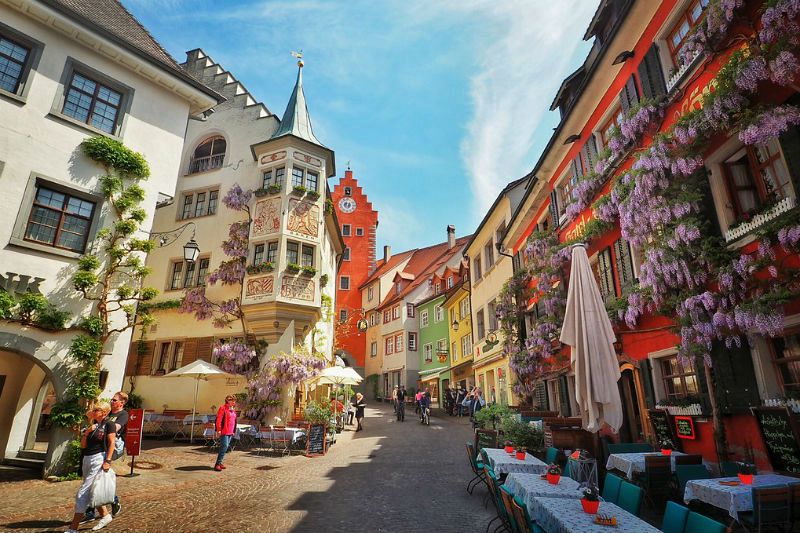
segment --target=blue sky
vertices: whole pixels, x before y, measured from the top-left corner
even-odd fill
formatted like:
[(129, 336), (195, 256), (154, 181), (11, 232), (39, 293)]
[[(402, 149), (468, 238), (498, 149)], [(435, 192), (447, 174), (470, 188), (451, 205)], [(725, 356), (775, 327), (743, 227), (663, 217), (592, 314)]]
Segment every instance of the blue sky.
[(458, 236), (473, 232), (503, 186), (531, 171), (558, 121), (557, 112), (547, 111), (561, 81), (581, 63), (591, 44), (581, 40), (597, 4), (597, 0), (257, 0), (237, 2), (229, 0), (123, 0), (128, 7), (179, 62), (185, 61), (185, 51), (199, 47), (227, 69), (275, 114), (282, 115), (297, 73), (290, 51), (302, 49), (305, 55), (304, 86), (316, 136), (336, 152), (338, 173), (342, 176), (348, 162), (379, 213), (378, 245), (398, 251), (444, 241), (446, 225), (455, 224)]

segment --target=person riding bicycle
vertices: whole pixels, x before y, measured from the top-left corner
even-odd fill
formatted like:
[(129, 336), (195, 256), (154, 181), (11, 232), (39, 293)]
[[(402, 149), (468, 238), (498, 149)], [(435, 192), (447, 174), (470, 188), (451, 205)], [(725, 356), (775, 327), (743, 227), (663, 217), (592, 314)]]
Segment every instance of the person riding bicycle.
[(429, 410), (431, 403), (431, 399), (430, 395), (423, 393), (420, 398), (419, 402), (420, 412), (420, 421), (424, 422), (426, 416), (429, 416)]

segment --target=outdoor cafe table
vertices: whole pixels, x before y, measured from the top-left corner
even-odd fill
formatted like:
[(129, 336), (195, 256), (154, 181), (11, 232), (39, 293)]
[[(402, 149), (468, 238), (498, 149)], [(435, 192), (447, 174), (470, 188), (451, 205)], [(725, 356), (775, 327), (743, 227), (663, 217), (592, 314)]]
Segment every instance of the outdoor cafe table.
[[(635, 472), (645, 472), (645, 457), (650, 456), (661, 456), (661, 452), (641, 452), (639, 453), (617, 453), (609, 455), (606, 466), (607, 470), (615, 469), (624, 472), (628, 479), (632, 479)], [(671, 454), (671, 465), (673, 472), (675, 469), (675, 457), (684, 454), (674, 450)]]
[(152, 434), (163, 435), (165, 432), (165, 425), (172, 424), (176, 421), (174, 417), (157, 413), (151, 413), (145, 412), (143, 418), (143, 434)]
[(579, 499), (583, 496), (583, 492), (578, 482), (568, 477), (562, 476), (557, 484), (550, 484), (546, 479), (542, 479), (540, 474), (516, 473), (512, 473), (507, 476), (503, 486), (516, 496), (530, 508), (533, 505), (532, 500), (537, 497), (554, 498), (564, 498)]
[[(522, 473), (541, 474), (546, 472), (547, 464), (527, 453), (524, 460), (517, 459), (515, 454), (509, 454), (502, 448), (484, 448), (487, 454), (489, 461), (489, 465), (497, 475), (515, 473)], [(478, 459), (481, 459), (480, 454)]]
[(547, 498), (537, 497), (532, 499), (528, 508), (531, 518), (548, 533), (616, 533), (660, 533), (658, 529), (616, 505), (609, 502), (602, 501), (599, 506), (598, 514), (603, 514), (617, 519), (617, 527), (611, 527), (593, 523), (596, 515), (584, 513), (580, 499), (564, 498)]
[(684, 494), (684, 501), (687, 503), (692, 500), (696, 499), (727, 511), (732, 518), (738, 521), (738, 513), (753, 511), (751, 487), (757, 487), (781, 485), (800, 483), (800, 478), (797, 478), (775, 474), (754, 475), (752, 485), (739, 484), (735, 485), (723, 485), (719, 482), (739, 481), (737, 477), (692, 480), (687, 482)]

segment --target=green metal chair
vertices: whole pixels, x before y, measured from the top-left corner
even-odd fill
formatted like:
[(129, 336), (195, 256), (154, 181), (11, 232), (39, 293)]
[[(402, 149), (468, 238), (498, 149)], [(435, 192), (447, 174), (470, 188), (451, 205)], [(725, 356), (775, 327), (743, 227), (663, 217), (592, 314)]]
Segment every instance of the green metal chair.
[(553, 464), (556, 460), (559, 452), (558, 448), (552, 447), (548, 447), (546, 451), (544, 462), (548, 464)]
[(684, 533), (685, 527), (689, 513), (689, 509), (672, 501), (668, 501), (666, 505), (664, 518), (662, 524), (661, 531), (664, 533)]
[(765, 528), (776, 528), (781, 531), (788, 531), (791, 525), (791, 502), (789, 489), (787, 485), (776, 486), (756, 487), (751, 488), (753, 507), (752, 513), (739, 513), (740, 524), (747, 531), (756, 531), (760, 533)]
[(490, 531), (492, 524), (497, 520), (501, 520), (501, 526), (504, 526), (508, 529), (510, 529), (510, 524), (500, 492), (498, 480), (493, 471), (488, 466), (484, 465), (484, 469), (487, 483), (491, 497), (490, 499), (494, 504), (497, 514), (487, 525), (486, 533)]
[(526, 504), (520, 500), (517, 496), (514, 496), (511, 501), (514, 517), (521, 533), (545, 533), (544, 530), (531, 520)]
[(698, 513), (691, 511), (688, 515), (683, 533), (725, 533), (726, 529), (725, 525), (718, 522)]
[(680, 493), (682, 495), (685, 489), (686, 483), (691, 480), (702, 479), (711, 479), (711, 474), (704, 465), (676, 465), (675, 469), (675, 473), (677, 480)]
[(617, 444), (609, 444), (608, 447), (609, 454), (622, 453), (642, 453), (653, 452), (653, 447), (646, 443), (619, 443)]
[(722, 477), (737, 477), (738, 473), (738, 466), (736, 462), (732, 461), (722, 461), (720, 464), (720, 473)]
[(620, 488), (623, 481), (620, 477), (606, 472), (602, 493), (601, 495), (604, 501), (610, 502), (616, 504), (618, 500)]
[(641, 488), (629, 482), (623, 481), (620, 488), (617, 504), (618, 506), (634, 515), (638, 516), (641, 507), (643, 492)]

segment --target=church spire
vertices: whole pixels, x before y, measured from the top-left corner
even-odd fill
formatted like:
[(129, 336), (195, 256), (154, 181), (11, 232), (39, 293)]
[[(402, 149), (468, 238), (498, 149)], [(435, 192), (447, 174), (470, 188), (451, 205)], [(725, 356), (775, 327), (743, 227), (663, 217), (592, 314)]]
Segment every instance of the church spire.
[(314, 135), (310, 118), (307, 107), (302, 84), (302, 71), (304, 64), (302, 57), (302, 53), (296, 53), (291, 53), (297, 58), (298, 72), (295, 86), (284, 113), (278, 129), (271, 137), (273, 139), (287, 135), (292, 135), (323, 147), (325, 147)]

